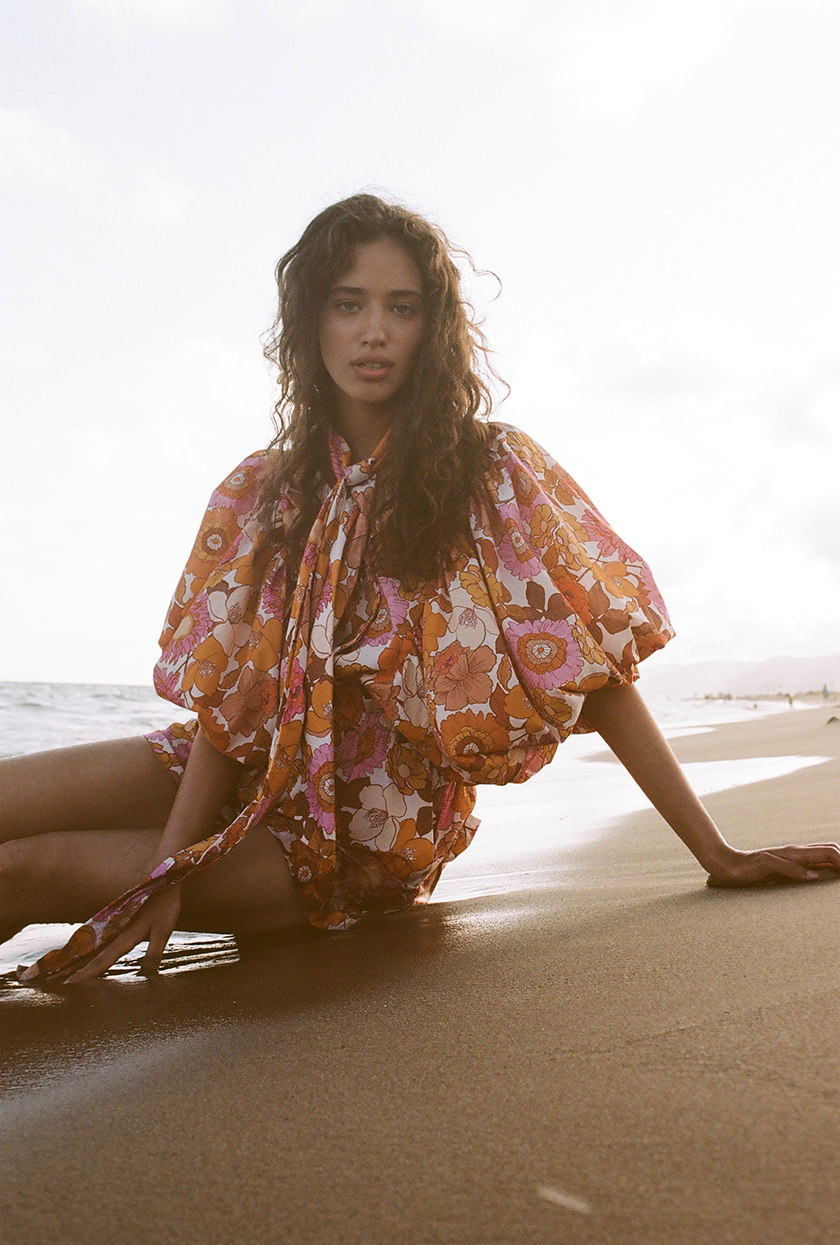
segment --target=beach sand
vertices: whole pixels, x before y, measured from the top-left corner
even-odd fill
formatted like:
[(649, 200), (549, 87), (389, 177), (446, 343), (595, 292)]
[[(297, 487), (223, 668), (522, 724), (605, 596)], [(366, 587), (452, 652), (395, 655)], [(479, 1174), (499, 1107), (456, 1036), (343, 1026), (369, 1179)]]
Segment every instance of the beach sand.
[[(840, 881), (746, 891), (709, 890), (697, 865), (653, 812), (633, 815), (589, 845), (557, 849), (557, 888), (437, 904), (331, 937), (305, 936), (243, 946), (241, 961), (142, 981), (124, 977), (46, 993), (8, 987), (0, 993), (3, 1073), (0, 1240), (5, 1245), (88, 1245), (96, 1239), (159, 1245), (322, 1245), (720, 1244), (840, 1242), (839, 1013), (836, 960)], [(707, 804), (730, 840), (742, 847), (837, 838), (840, 730), (823, 707), (720, 728), (673, 743), (682, 760), (798, 754), (831, 756), (831, 762), (708, 797)]]

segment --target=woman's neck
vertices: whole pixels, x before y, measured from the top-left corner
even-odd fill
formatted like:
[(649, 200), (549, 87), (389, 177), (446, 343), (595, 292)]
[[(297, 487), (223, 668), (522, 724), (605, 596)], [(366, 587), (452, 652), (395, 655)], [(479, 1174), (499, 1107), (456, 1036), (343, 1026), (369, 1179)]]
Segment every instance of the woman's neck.
[(354, 461), (363, 461), (370, 457), (390, 426), (392, 415), (391, 406), (362, 407), (351, 407), (336, 411), (334, 422), (337, 430), (346, 440), (350, 448)]

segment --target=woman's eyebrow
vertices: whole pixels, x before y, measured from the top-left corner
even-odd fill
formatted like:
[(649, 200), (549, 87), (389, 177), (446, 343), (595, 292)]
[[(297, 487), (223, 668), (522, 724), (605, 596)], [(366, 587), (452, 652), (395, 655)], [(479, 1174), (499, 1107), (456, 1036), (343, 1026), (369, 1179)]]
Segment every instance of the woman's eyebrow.
[[(368, 292), (364, 287), (352, 287), (343, 285), (334, 287), (331, 292), (333, 295), (338, 294), (362, 295)], [(415, 297), (422, 300), (422, 294), (418, 291), (414, 289), (395, 289), (388, 292), (390, 297)]]

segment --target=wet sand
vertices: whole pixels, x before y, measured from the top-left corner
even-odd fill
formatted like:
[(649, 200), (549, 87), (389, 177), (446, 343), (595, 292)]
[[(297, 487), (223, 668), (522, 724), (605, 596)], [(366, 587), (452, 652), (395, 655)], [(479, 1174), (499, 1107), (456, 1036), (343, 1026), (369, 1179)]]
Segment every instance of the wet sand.
[[(0, 1240), (5, 1245), (80, 1245), (107, 1238), (132, 1244), (435, 1245), (790, 1243), (839, 1241), (837, 1172), (840, 1161), (840, 999), (835, 968), (840, 881), (739, 892), (706, 889), (699, 868), (654, 813), (635, 814), (593, 843), (556, 851), (557, 888), (438, 904), (332, 937), (309, 936), (243, 945), (238, 962), (195, 949), (197, 971), (169, 973), (149, 982), (126, 977), (43, 993), (7, 985), (0, 993), (3, 1102), (0, 1111)], [(832, 756), (831, 762), (707, 798), (725, 833), (740, 846), (838, 837), (840, 728), (822, 708), (738, 724), (674, 742), (681, 760), (798, 754)]]

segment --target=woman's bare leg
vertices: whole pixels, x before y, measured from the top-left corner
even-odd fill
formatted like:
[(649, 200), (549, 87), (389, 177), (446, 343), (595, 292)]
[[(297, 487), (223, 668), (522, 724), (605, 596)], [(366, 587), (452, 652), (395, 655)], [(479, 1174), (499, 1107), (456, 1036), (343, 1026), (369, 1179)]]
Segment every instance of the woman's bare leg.
[(177, 790), (175, 782), (158, 760), (146, 738), (138, 736), (0, 759), (0, 842), (63, 831), (139, 829), (165, 824)]
[[(57, 832), (14, 840), (0, 845), (0, 939), (5, 940), (31, 922), (82, 922), (145, 876), (147, 864), (160, 840), (161, 829)], [(305, 922), (305, 915), (294, 887), (280, 846), (267, 829), (258, 825), (221, 860), (183, 883), (180, 928), (211, 932), (263, 932)]]

